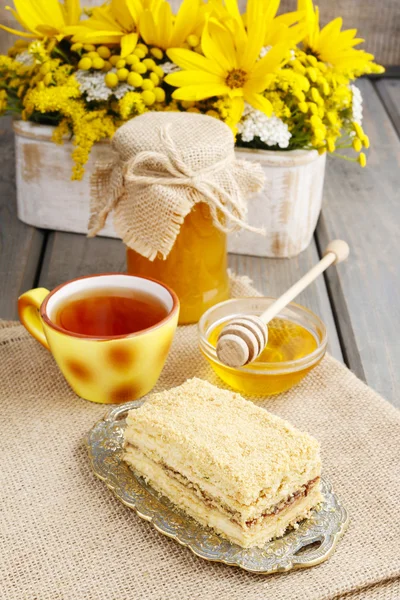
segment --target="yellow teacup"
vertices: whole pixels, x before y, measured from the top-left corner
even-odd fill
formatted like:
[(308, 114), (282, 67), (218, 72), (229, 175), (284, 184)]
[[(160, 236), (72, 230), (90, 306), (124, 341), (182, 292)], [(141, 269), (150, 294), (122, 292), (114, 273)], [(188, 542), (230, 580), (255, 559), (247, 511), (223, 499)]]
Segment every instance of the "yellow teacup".
[[(65, 378), (75, 392), (84, 399), (99, 403), (110, 404), (124, 402), (142, 397), (153, 388), (158, 379), (166, 360), (177, 325), (179, 313), (179, 301), (175, 293), (165, 285), (154, 280), (130, 275), (114, 273), (88, 276), (79, 278), (60, 285), (51, 292), (44, 288), (33, 289), (23, 294), (18, 301), (19, 316), (22, 324), (43, 346), (50, 350)], [(81, 294), (119, 288), (127, 288), (152, 296), (164, 305), (167, 311), (167, 316), (153, 326), (129, 335), (96, 338), (71, 332), (64, 329), (54, 322), (57, 309), (70, 298), (75, 298)]]

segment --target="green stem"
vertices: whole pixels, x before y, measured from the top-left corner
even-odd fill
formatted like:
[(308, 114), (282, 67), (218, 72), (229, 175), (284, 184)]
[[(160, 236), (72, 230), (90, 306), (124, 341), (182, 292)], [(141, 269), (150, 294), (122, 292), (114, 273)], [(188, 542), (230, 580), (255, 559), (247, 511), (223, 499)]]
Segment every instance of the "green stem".
[(71, 64), (71, 63), (68, 57), (59, 47), (55, 46), (53, 50), (54, 53), (59, 55), (64, 59), (66, 63)]
[(335, 157), (340, 158), (349, 162), (356, 162), (358, 161), (354, 158), (349, 157), (345, 155), (343, 155), (335, 152), (330, 154)]
[(340, 144), (336, 145), (336, 148), (339, 149), (348, 149), (352, 148), (352, 145), (350, 144)]

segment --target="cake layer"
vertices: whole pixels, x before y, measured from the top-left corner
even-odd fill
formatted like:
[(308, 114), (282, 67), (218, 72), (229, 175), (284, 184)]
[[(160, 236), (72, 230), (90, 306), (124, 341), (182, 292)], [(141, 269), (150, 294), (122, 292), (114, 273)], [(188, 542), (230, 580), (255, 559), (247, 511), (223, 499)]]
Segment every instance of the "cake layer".
[[(220, 490), (207, 479), (199, 479), (193, 471), (186, 464), (173, 467), (165, 461), (171, 459), (171, 451), (162, 444), (156, 449), (156, 440), (152, 440), (142, 432), (137, 432), (133, 428), (130, 432), (129, 440), (135, 438), (135, 443), (126, 442), (126, 451), (130, 453), (131, 458), (143, 454), (164, 469), (172, 477), (194, 490), (199, 497), (211, 502), (221, 511), (234, 518), (238, 523), (243, 524), (250, 520), (256, 519), (263, 514), (270, 514), (280, 503), (286, 503), (288, 498), (295, 495), (312, 481), (320, 476), (320, 468), (314, 467), (311, 472), (305, 474), (298, 480), (281, 486), (275, 495), (273, 501), (267, 496), (262, 495), (252, 504), (242, 504), (225, 492)], [(182, 472), (176, 469), (184, 469)]]
[(164, 495), (203, 525), (212, 527), (216, 532), (243, 547), (262, 546), (271, 539), (283, 535), (287, 528), (309, 516), (310, 510), (322, 500), (319, 478), (310, 482), (293, 496), (276, 506), (272, 512), (243, 523), (236, 522), (236, 515), (232, 514), (212, 498), (202, 495), (199, 491), (179, 479), (179, 475), (162, 466), (146, 456), (138, 449), (128, 444), (124, 456), (124, 460), (155, 489)]
[(155, 462), (163, 463), (224, 503), (235, 512), (242, 505), (249, 506), (248, 519), (255, 515), (254, 510), (258, 511), (277, 504), (298, 490), (320, 474), (321, 467), (318, 442), (308, 434), (299, 431), (286, 421), (271, 414), (235, 393), (217, 388), (205, 381), (193, 379), (174, 389), (151, 395), (141, 408), (128, 412), (125, 442), (136, 445)]

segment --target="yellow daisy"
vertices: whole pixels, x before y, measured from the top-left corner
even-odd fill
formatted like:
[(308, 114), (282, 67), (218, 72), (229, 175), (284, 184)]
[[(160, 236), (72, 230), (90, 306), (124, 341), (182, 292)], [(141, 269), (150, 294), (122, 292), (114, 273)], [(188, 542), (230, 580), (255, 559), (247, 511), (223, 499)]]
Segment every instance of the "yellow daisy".
[(304, 14), (300, 11), (295, 11), (276, 16), (280, 5), (280, 0), (248, 0), (247, 7), (247, 11), (244, 17), (245, 23), (261, 17), (265, 21), (266, 33), (264, 40), (264, 46), (272, 46), (278, 43), (286, 40), (291, 41), (293, 46), (297, 45), (303, 38), (306, 33), (306, 29), (305, 25), (302, 21)]
[(276, 16), (280, 4), (280, 0), (248, 0), (247, 5), (247, 12), (241, 16), (236, 0), (229, 0), (225, 3), (221, 0), (209, 0), (209, 5), (214, 16), (227, 28), (240, 35), (243, 36), (245, 31), (245, 27), (259, 19), (263, 19), (265, 26), (265, 31), (264, 46), (272, 46), (280, 42), (291, 41), (293, 47), (302, 40), (306, 32), (306, 28), (302, 20), (304, 16), (301, 11), (296, 11)]
[(169, 58), (183, 70), (169, 75), (164, 79), (167, 83), (178, 88), (173, 93), (173, 98), (180, 100), (197, 101), (216, 96), (229, 96), (233, 101), (237, 123), (243, 111), (245, 101), (270, 116), (272, 112), (272, 105), (262, 94), (273, 78), (273, 74), (288, 58), (288, 42), (275, 45), (262, 59), (259, 59), (265, 36), (265, 25), (262, 18), (248, 24), (247, 32), (238, 22), (235, 33), (210, 19), (204, 28), (201, 43), (204, 56), (185, 49), (171, 49), (167, 51)]
[(358, 71), (363, 70), (366, 66), (373, 61), (374, 56), (362, 50), (356, 49), (353, 47), (365, 41), (360, 38), (356, 38), (357, 30), (355, 29), (341, 31), (342, 25), (342, 18), (336, 18), (320, 30), (319, 21), (319, 12), (318, 7), (314, 8), (312, 0), (298, 0), (298, 10), (304, 11), (307, 30), (303, 43), (306, 52), (342, 71), (347, 71), (351, 70)]
[(183, 0), (183, 1), (175, 17), (172, 12), (170, 4), (164, 0), (156, 0), (151, 7), (142, 13), (139, 26), (141, 35), (146, 43), (165, 49), (182, 46), (188, 37), (193, 34), (201, 31), (205, 18), (206, 6), (197, 0)]
[(61, 40), (67, 27), (78, 23), (80, 18), (81, 12), (80, 4), (79, 0), (65, 0), (64, 5), (57, 0), (37, 0), (33, 2), (30, 0), (14, 0), (14, 9), (6, 5), (6, 7), (13, 15), (16, 20), (23, 28), (26, 32), (22, 32), (0, 24), (0, 28), (6, 31), (22, 37), (31, 38), (56, 37)]
[(121, 45), (121, 56), (124, 57), (132, 53), (136, 46), (138, 39), (138, 28), (140, 16), (146, 8), (155, 2), (150, 0), (111, 0), (111, 3), (92, 9), (90, 18), (81, 22), (79, 26), (68, 28), (68, 32), (74, 35), (73, 41), (78, 42), (98, 44), (116, 44)]

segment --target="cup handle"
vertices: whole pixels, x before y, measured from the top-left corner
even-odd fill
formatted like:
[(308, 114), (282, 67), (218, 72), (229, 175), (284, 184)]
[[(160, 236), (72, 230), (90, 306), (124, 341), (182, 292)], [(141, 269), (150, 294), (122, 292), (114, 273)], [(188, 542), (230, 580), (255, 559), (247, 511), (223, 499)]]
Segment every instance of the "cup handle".
[(42, 303), (50, 292), (45, 288), (37, 288), (28, 291), (20, 296), (18, 300), (18, 311), (20, 320), (22, 324), (33, 337), (47, 349), (50, 350), (39, 314), (39, 310)]

